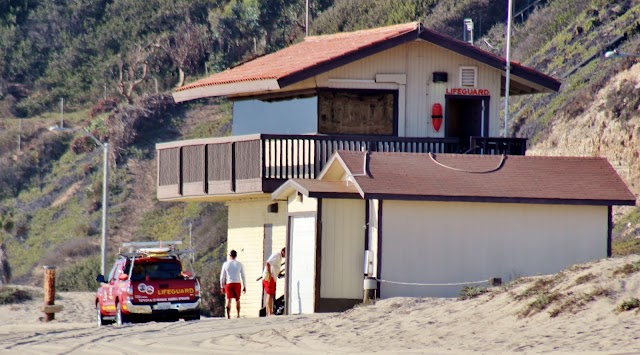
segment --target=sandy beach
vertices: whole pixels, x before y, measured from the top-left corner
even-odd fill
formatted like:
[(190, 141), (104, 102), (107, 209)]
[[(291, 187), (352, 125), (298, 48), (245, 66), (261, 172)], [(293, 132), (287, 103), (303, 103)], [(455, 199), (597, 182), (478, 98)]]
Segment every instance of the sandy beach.
[[(640, 297), (640, 272), (631, 266), (640, 264), (640, 255), (605, 260), (574, 266), (558, 274), (525, 278), (504, 287), (493, 288), (490, 292), (469, 300), (424, 298), (396, 298), (380, 300), (373, 305), (358, 307), (343, 313), (232, 319), (208, 318), (193, 322), (130, 324), (121, 327), (109, 326), (98, 328), (94, 320), (93, 293), (60, 292), (56, 303), (65, 306), (52, 323), (41, 322), (40, 299), (20, 304), (0, 306), (0, 349), (6, 353), (55, 354), (70, 353), (77, 354), (210, 353), (229, 354), (233, 353), (256, 354), (264, 353), (307, 354), (343, 353), (356, 354), (372, 353), (395, 354), (531, 354), (535, 353), (578, 354), (640, 354), (640, 313), (637, 308), (619, 312), (620, 305), (627, 300)], [(542, 300), (551, 300), (544, 308)]]

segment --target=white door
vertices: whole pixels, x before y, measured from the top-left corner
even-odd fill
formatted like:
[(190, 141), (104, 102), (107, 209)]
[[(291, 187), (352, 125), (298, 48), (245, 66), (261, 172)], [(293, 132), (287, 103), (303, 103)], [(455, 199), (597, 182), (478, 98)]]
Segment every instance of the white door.
[[(263, 245), (264, 249), (262, 266), (263, 268), (266, 262), (272, 254), (272, 236), (273, 224), (264, 224), (264, 232)], [(263, 289), (262, 295), (263, 293), (262, 300), (262, 306), (260, 307), (265, 307), (266, 303), (266, 294)]]
[(315, 288), (315, 254), (316, 244), (315, 217), (292, 217), (291, 222), (291, 246), (287, 253), (287, 259), (290, 264), (288, 278), (289, 276), (289, 314), (309, 314), (314, 312)]

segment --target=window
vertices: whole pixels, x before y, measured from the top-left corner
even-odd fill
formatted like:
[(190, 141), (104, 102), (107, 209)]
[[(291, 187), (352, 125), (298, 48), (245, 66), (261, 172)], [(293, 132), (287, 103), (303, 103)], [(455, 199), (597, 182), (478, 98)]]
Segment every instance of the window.
[(324, 134), (382, 135), (397, 135), (397, 109), (397, 91), (379, 90), (323, 90), (318, 93), (318, 132)]
[[(151, 280), (165, 280), (181, 278), (181, 272), (182, 272), (180, 264), (172, 261), (161, 260), (154, 262), (138, 262), (134, 263), (134, 267), (131, 279), (133, 281), (138, 281), (145, 280), (147, 277)], [(130, 268), (128, 264), (126, 268)]]

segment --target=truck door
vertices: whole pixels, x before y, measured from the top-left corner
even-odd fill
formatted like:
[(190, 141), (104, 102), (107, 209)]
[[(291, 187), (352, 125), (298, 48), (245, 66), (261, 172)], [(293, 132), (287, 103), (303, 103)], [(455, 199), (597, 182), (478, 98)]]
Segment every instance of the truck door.
[(110, 313), (115, 313), (116, 309), (115, 302), (117, 292), (118, 282), (118, 276), (121, 272), (123, 266), (121, 262), (117, 262), (113, 267), (109, 274), (108, 283), (103, 285), (106, 289), (103, 295), (103, 309)]

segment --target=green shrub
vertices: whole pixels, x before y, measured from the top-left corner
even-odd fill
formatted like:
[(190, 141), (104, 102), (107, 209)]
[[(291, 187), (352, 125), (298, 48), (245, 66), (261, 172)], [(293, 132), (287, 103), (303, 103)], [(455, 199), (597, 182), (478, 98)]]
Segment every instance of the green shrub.
[(60, 291), (95, 291), (99, 285), (96, 281), (96, 276), (100, 274), (101, 260), (100, 255), (95, 255), (90, 257), (82, 259), (71, 265), (60, 270), (56, 277), (56, 288)]
[(634, 254), (640, 254), (640, 238), (627, 238), (625, 239), (617, 240), (612, 243), (612, 254), (615, 256), (622, 256)]
[(20, 303), (27, 301), (32, 300), (34, 295), (30, 292), (25, 290), (19, 289), (13, 287), (9, 287), (3, 286), (5, 287), (0, 287), (0, 305)]
[(631, 298), (624, 301), (616, 307), (616, 311), (618, 312), (622, 312), (631, 310), (640, 307), (640, 300), (636, 298)]
[(488, 292), (490, 291), (486, 288), (482, 287), (466, 286), (464, 286), (461, 290), (458, 298), (461, 300), (465, 300), (475, 298), (479, 296)]

